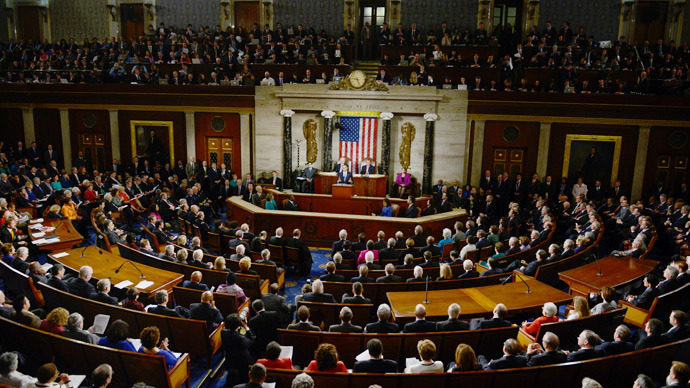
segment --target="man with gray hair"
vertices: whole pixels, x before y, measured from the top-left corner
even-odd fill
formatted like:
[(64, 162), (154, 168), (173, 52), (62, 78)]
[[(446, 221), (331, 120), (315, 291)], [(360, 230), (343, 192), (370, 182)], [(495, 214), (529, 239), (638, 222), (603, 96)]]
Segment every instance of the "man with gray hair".
[(634, 382), (633, 387), (634, 388), (656, 388), (656, 385), (651, 378), (644, 374), (639, 374)]
[(387, 304), (383, 303), (378, 306), (377, 313), (378, 320), (379, 321), (367, 324), (364, 330), (365, 333), (398, 333), (400, 330), (398, 324), (389, 321), (391, 314), (391, 309)]
[(489, 360), (483, 355), (478, 356), (477, 361), (482, 367), (485, 370), (491, 370), (508, 369), (525, 367), (527, 364), (526, 356), (518, 355), (519, 347), (517, 340), (510, 338), (503, 343), (503, 357), (497, 359)]
[(459, 304), (453, 302), (448, 308), (448, 319), (444, 321), (436, 323), (436, 330), (440, 332), (443, 331), (460, 331), (469, 330), (469, 323), (458, 319), (461, 312), (461, 308)]
[(312, 377), (306, 373), (302, 373), (298, 374), (293, 380), (291, 386), (291, 388), (314, 388), (314, 381)]
[(154, 306), (147, 306), (146, 311), (153, 314), (161, 315), (178, 318), (189, 318), (189, 311), (185, 308), (181, 306), (178, 306), (174, 309), (167, 307), (168, 301), (168, 293), (164, 290), (160, 290), (155, 293), (154, 298), (156, 305)]
[(25, 388), (37, 382), (36, 378), (29, 376), (17, 371), (19, 362), (17, 353), (11, 352), (7, 352), (0, 355), (0, 384), (5, 386), (21, 388)]
[(582, 381), (582, 388), (603, 388), (602, 385), (595, 380), (588, 377), (584, 377)]
[(634, 351), (634, 344), (630, 340), (632, 335), (630, 329), (622, 324), (615, 329), (613, 337), (615, 341), (605, 341), (595, 347), (595, 350), (606, 356), (615, 355)]
[(382, 263), (391, 262), (395, 263), (399, 261), (400, 257), (400, 252), (395, 249), (396, 240), (393, 238), (389, 238), (387, 241), (387, 246), (379, 251), (379, 259)]
[(104, 278), (99, 280), (97, 284), (97, 294), (93, 298), (93, 299), (102, 303), (113, 305), (119, 304), (117, 298), (111, 297), (109, 293), (111, 289), (111, 283), (108, 278)]
[(377, 284), (378, 283), (398, 283), (403, 281), (401, 277), (396, 275), (394, 275), (395, 269), (394, 265), (390, 263), (387, 263), (384, 270), (385, 272), (385, 276), (381, 276), (376, 279)]
[(528, 345), (526, 355), (528, 366), (535, 366), (557, 364), (566, 362), (567, 357), (566, 354), (559, 350), (560, 341), (557, 335), (551, 332), (546, 332), (542, 339), (542, 344), (534, 343)]
[(423, 276), (423, 268), (418, 265), (414, 267), (413, 272), (414, 277), (406, 280), (407, 283), (412, 283), (423, 282), (426, 280)]
[(349, 265), (345, 264), (342, 263), (343, 259), (341, 253), (339, 252), (333, 256), (333, 261), (335, 265), (336, 270), (343, 270), (350, 269)]
[[(61, 335), (61, 336), (93, 344), (97, 344), (100, 339), (100, 337), (87, 330), (84, 330), (84, 320), (82, 315), (78, 313), (73, 313), (68, 316), (67, 322), (65, 327), (66, 329)], [(89, 330), (93, 330), (93, 328), (89, 328)]]
[(479, 277), (481, 275), (475, 270), (474, 269), (474, 264), (471, 259), (467, 259), (463, 261), (463, 268), (465, 272), (459, 275), (457, 279), (466, 279)]
[(371, 270), (380, 270), (381, 268), (379, 264), (374, 263), (375, 256), (373, 251), (367, 251), (365, 255), (365, 263), (368, 269)]
[(332, 294), (324, 293), (324, 289), (323, 282), (318, 279), (313, 282), (312, 287), (312, 292), (304, 294), (303, 300), (308, 302), (329, 303), (336, 303), (336, 302)]
[(407, 324), (403, 328), (402, 333), (415, 333), (436, 332), (436, 323), (425, 320), (426, 312), (426, 307), (422, 304), (417, 304), (414, 311), (415, 317), (415, 321)]
[(93, 275), (93, 268), (89, 266), (82, 266), (79, 271), (79, 274), (77, 278), (73, 278), (69, 285), (69, 289), (72, 294), (86, 298), (92, 298), (96, 294), (96, 290), (90, 282)]
[(332, 256), (336, 255), (334, 254), (343, 250), (343, 245), (347, 239), (347, 232), (344, 228), (339, 231), (339, 240), (334, 242), (332, 246), (332, 250), (331, 255)]
[(175, 249), (174, 245), (170, 244), (165, 246), (164, 252), (159, 255), (161, 259), (162, 258), (169, 261), (175, 262), (177, 261), (175, 253)]
[(353, 325), (351, 322), (353, 315), (352, 311), (349, 307), (345, 306), (340, 309), (340, 315), (341, 323), (332, 325), (329, 328), (328, 332), (351, 333), (362, 333), (363, 331), (362, 327), (357, 325)]
[(112, 381), (113, 371), (112, 367), (108, 364), (100, 364), (92, 373), (91, 379), (92, 381), (92, 388), (106, 388), (110, 383)]

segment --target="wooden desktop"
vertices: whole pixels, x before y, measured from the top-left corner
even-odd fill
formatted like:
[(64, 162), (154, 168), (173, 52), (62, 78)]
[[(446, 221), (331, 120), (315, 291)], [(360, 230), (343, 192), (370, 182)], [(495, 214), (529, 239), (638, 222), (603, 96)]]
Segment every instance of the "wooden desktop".
[[(436, 290), (427, 292), (429, 304), (425, 304), (426, 310), (426, 318), (433, 321), (448, 319), (448, 306), (453, 303), (458, 303), (461, 307), (460, 319), (468, 319), (481, 317), (490, 318), (494, 307), (499, 303), (505, 304), (508, 310), (508, 316), (512, 316), (525, 313), (539, 313), (546, 302), (552, 302), (558, 305), (567, 304), (572, 300), (572, 296), (538, 281), (525, 277), (525, 281), (529, 286), (531, 293), (526, 294), (527, 286), (520, 280), (502, 285), (496, 285), (480, 287), (448, 290)], [(425, 301), (425, 291), (409, 291), (405, 292), (388, 292), (387, 296), (394, 316), (398, 322), (402, 324), (411, 322), (415, 319), (414, 312), (415, 306)]]
[(71, 221), (66, 218), (45, 218), (40, 224), (49, 227), (55, 227), (56, 229), (52, 232), (45, 233), (45, 235), (39, 237), (35, 235), (41, 231), (35, 231), (29, 228), (28, 233), (32, 241), (44, 238), (53, 234), (57, 235), (59, 241), (37, 245), (40, 249), (54, 252), (63, 251), (83, 242), (83, 237), (74, 227)]
[[(653, 270), (656, 263), (635, 258), (629, 257), (618, 258), (616, 257), (606, 257), (598, 260), (598, 264), (595, 262), (559, 273), (559, 278), (569, 285), (571, 295), (577, 295), (588, 297), (589, 293), (599, 293), (604, 286), (620, 289), (634, 282)], [(597, 275), (601, 267), (601, 276)]]
[[(353, 174), (353, 194), (357, 196), (382, 197), (386, 197), (388, 182), (388, 175), (375, 174), (369, 175)], [(319, 172), (315, 177), (314, 188), (314, 192), (318, 194), (331, 194), (335, 190), (334, 186), (337, 182), (337, 174), (334, 172)]]
[[(137, 285), (142, 280), (152, 281), (155, 284), (147, 288), (139, 288), (140, 292), (147, 294), (153, 294), (160, 290), (165, 290), (170, 293), (173, 287), (182, 281), (184, 275), (159, 269), (136, 263), (133, 266), (131, 262), (125, 264), (128, 260), (116, 255), (103, 250), (99, 250), (96, 246), (87, 246), (89, 247), (56, 252), (47, 256), (53, 261), (61, 263), (67, 268), (78, 273), (81, 266), (88, 265), (94, 269), (93, 278), (97, 279), (110, 278), (112, 286), (122, 281), (129, 280), (134, 284), (130, 287)], [(139, 269), (145, 275), (146, 279), (140, 279), (140, 274)], [(63, 252), (67, 253), (67, 256), (57, 257)], [(114, 272), (120, 267), (119, 273)], [(84, 257), (81, 256), (83, 252)]]

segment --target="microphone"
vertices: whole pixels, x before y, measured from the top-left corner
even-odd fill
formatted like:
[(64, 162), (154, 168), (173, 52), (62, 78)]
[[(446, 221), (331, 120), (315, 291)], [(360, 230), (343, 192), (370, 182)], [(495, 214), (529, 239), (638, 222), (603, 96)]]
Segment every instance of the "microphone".
[(524, 292), (527, 294), (531, 294), (530, 286), (529, 285), (520, 274), (520, 272), (518, 271), (514, 271), (514, 272), (510, 274), (510, 276), (505, 279), (504, 280), (501, 284), (501, 285), (505, 285), (513, 276), (517, 276), (525, 285), (527, 288), (528, 289)]
[(598, 257), (597, 257), (596, 253), (594, 253), (590, 256), (594, 257), (594, 261), (596, 262), (598, 269), (597, 277), (598, 276), (603, 276), (600, 265), (598, 261)]
[(146, 277), (143, 273), (132, 261), (128, 260), (126, 260), (113, 272), (118, 273), (120, 273), (119, 272), (124, 265), (124, 264), (129, 263), (140, 273), (140, 279), (146, 279)]
[(85, 257), (84, 253), (85, 251), (89, 246), (88, 244), (82, 251), (80, 257), (83, 257), (81, 258)]
[(425, 289), (425, 299), (423, 302), (423, 304), (428, 304), (430, 303), (428, 299), (428, 290), (429, 280), (429, 276), (427, 275), (425, 279), (425, 284), (426, 282)]

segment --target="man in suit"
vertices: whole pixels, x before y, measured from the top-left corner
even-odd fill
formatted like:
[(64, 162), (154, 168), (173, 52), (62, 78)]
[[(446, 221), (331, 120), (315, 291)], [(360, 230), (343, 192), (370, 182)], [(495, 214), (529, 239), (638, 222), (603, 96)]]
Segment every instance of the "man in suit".
[(284, 210), (289, 211), (301, 211), (301, 210), (295, 199), (294, 195), (290, 194), (288, 198), (288, 200), (285, 204)]
[(663, 275), (664, 279), (657, 285), (657, 289), (660, 295), (662, 295), (675, 290), (681, 285), (677, 282), (678, 270), (673, 264), (669, 264), (664, 270)]
[(473, 321), (473, 329), (484, 329), (493, 328), (508, 327), (513, 324), (503, 318), (507, 315), (507, 309), (505, 305), (500, 303), (494, 307), (493, 312), (493, 316), (491, 319), (487, 319), (478, 321)]
[(46, 166), (50, 164), (51, 161), (55, 161), (57, 163), (59, 159), (58, 160), (58, 155), (57, 151), (53, 150), (53, 147), (50, 143), (47, 147), (47, 149), (44, 154), (44, 163)]
[(387, 247), (380, 250), (379, 253), (379, 259), (382, 263), (392, 261), (399, 262), (400, 252), (394, 249), (396, 242), (395, 238), (390, 238), (387, 242)]
[(109, 294), (111, 288), (111, 284), (109, 278), (105, 278), (99, 280), (96, 287), (98, 293), (92, 296), (93, 299), (99, 302), (112, 305), (117, 305), (118, 301), (116, 297), (111, 297)]
[(424, 262), (418, 265), (424, 269), (430, 268), (434, 268), (439, 266), (439, 263), (437, 262), (432, 261), (432, 255), (430, 251), (427, 251), (422, 255)]
[(635, 350), (645, 349), (658, 346), (667, 343), (667, 339), (663, 337), (662, 338), (664, 326), (660, 319), (652, 318), (648, 320), (645, 326), (645, 329), (643, 333), (641, 333), (640, 338), (635, 345)]
[(65, 270), (63, 264), (56, 263), (50, 270), (51, 276), (48, 280), (48, 285), (54, 288), (65, 292), (69, 292), (69, 287), (68, 283), (63, 280), (65, 274)]
[(374, 282), (374, 279), (367, 276), (369, 271), (368, 267), (366, 264), (362, 264), (358, 267), (359, 275), (359, 276), (351, 278), (350, 281), (352, 283), (358, 282), (363, 283), (370, 283)]
[(293, 234), (293, 238), (285, 245), (288, 247), (297, 248), (299, 253), (300, 268), (302, 276), (308, 276), (311, 271), (311, 266), (313, 262), (310, 250), (304, 242), (301, 239), (300, 241), (301, 233), (300, 229), (294, 229)]
[(463, 261), (463, 268), (465, 272), (458, 276), (458, 279), (466, 279), (479, 277), (480, 275), (478, 271), (474, 270), (474, 264), (471, 259), (467, 259)]
[(606, 356), (615, 355), (630, 352), (634, 350), (634, 344), (629, 341), (632, 334), (629, 328), (624, 325), (619, 325), (615, 330), (613, 335), (614, 341), (605, 341), (595, 347), (595, 350), (601, 353), (601, 355)]
[(365, 160), (365, 164), (361, 166), (360, 173), (362, 175), (370, 175), (375, 174), (375, 166), (372, 165), (372, 160), (368, 158)]
[(433, 236), (430, 236), (426, 238), (426, 246), (425, 246), (420, 249), (420, 252), (423, 256), (427, 250), (428, 251), (430, 252), (431, 256), (440, 256), (441, 254), (441, 250), (438, 246), (434, 244), (435, 240)]
[(422, 304), (417, 304), (414, 311), (415, 317), (415, 321), (407, 324), (403, 327), (402, 333), (415, 333), (436, 332), (436, 324), (425, 319), (426, 313), (426, 307)]
[(527, 360), (524, 356), (518, 355), (519, 345), (515, 339), (510, 338), (505, 341), (503, 345), (503, 357), (498, 359), (489, 361), (484, 355), (480, 355), (477, 360), (484, 370), (493, 370), (517, 368), (521, 368), (527, 366)]
[(672, 327), (666, 333), (662, 334), (662, 338), (669, 342), (672, 342), (685, 339), (690, 337), (690, 326), (688, 326), (688, 315), (686, 312), (679, 310), (673, 310), (670, 315), (669, 322)]
[(189, 311), (185, 308), (181, 306), (178, 306), (174, 309), (168, 308), (168, 293), (164, 290), (159, 290), (154, 295), (154, 299), (156, 306), (149, 307), (147, 310), (148, 313), (178, 318), (189, 318)]
[(318, 332), (321, 331), (319, 327), (314, 325), (309, 322), (310, 315), (309, 310), (306, 306), (300, 306), (297, 311), (296, 315), (298, 322), (288, 325), (287, 329), (290, 330), (310, 331), (314, 331)]
[(370, 359), (355, 362), (353, 372), (356, 373), (396, 373), (398, 370), (397, 362), (393, 360), (384, 359), (382, 354), (383, 352), (383, 346), (380, 340), (376, 338), (368, 340), (367, 347)]
[(459, 304), (453, 302), (448, 308), (448, 320), (436, 323), (436, 330), (440, 332), (447, 331), (460, 331), (469, 330), (469, 323), (458, 319), (461, 312), (461, 308)]
[(363, 331), (361, 326), (351, 324), (351, 320), (353, 316), (352, 310), (349, 307), (345, 306), (340, 309), (340, 315), (341, 323), (332, 325), (329, 328), (329, 332), (350, 333), (362, 333)]
[(530, 263), (526, 263), (523, 259), (522, 264), (519, 270), (524, 274), (530, 276), (534, 276), (537, 270), (541, 265), (545, 264), (548, 257), (548, 253), (543, 249), (539, 249), (535, 255), (536, 259), (531, 261)]
[(261, 356), (265, 354), (266, 345), (270, 342), (277, 340), (277, 330), (281, 325), (280, 317), (277, 312), (266, 310), (263, 302), (261, 299), (257, 299), (252, 302), (252, 308), (256, 314), (256, 315), (248, 321), (249, 328), (256, 334), (255, 344), (254, 342), (255, 355)]
[(261, 295), (261, 299), (263, 302), (266, 310), (276, 312), (280, 317), (281, 327), (285, 329), (292, 319), (292, 311), (294, 311), (294, 307), (288, 306), (283, 296), (279, 295), (280, 287), (277, 283), (272, 283), (269, 287), (269, 293), (265, 293)]
[(681, 388), (688, 387), (688, 382), (690, 379), (690, 367), (686, 363), (679, 361), (672, 361), (669, 373), (666, 379), (667, 385), (663, 388)]
[(72, 294), (86, 298), (90, 298), (97, 293), (92, 284), (89, 283), (93, 275), (93, 271), (92, 267), (88, 266), (82, 266), (79, 271), (78, 277), (73, 279), (69, 284), (69, 290)]
[(659, 290), (655, 287), (659, 284), (659, 279), (657, 275), (651, 274), (647, 274), (643, 280), (643, 284), (645, 288), (643, 292), (639, 295), (628, 295), (626, 298), (627, 301), (638, 307), (645, 309), (649, 309), (654, 299), (659, 295)]
[(378, 277), (376, 280), (377, 283), (398, 283), (403, 281), (401, 277), (399, 276), (394, 275), (395, 269), (394, 265), (391, 263), (387, 263), (384, 270), (385, 272), (385, 276)]
[(496, 267), (497, 263), (497, 259), (490, 257), (487, 261), (487, 266), (490, 268), (479, 275), (480, 277), (503, 273), (502, 269)]
[(566, 362), (567, 357), (565, 353), (559, 350), (560, 341), (557, 335), (551, 332), (546, 332), (542, 339), (542, 344), (535, 343), (529, 344), (526, 352), (527, 366), (536, 366), (558, 364)]
[(190, 319), (206, 321), (209, 332), (214, 330), (217, 325), (223, 322), (223, 318), (219, 310), (215, 307), (215, 303), (213, 299), (213, 293), (209, 291), (202, 292), (200, 303), (194, 303), (190, 305)]
[(495, 187), (495, 181), (493, 177), (490, 175), (492, 174), (490, 170), (486, 170), (485, 173), (485, 177), (481, 179), (480, 184), (480, 188), (484, 190), (485, 193), (489, 190), (490, 190), (494, 191)]
[(347, 241), (347, 232), (344, 228), (339, 231), (339, 240), (335, 241), (332, 245), (332, 246), (331, 256), (333, 256), (338, 252), (342, 251), (344, 243)]
[(323, 282), (318, 279), (313, 282), (312, 289), (312, 293), (305, 293), (302, 300), (307, 302), (330, 303), (336, 303), (336, 302), (332, 294), (326, 293), (323, 292)]
[(342, 171), (338, 174), (337, 183), (344, 184), (353, 184), (353, 178), (352, 174), (348, 171), (348, 166), (349, 165), (345, 164), (342, 167)]
[(37, 144), (35, 141), (31, 143), (31, 147), (27, 150), (27, 157), (29, 160), (29, 164), (34, 167), (39, 168), (41, 167), (42, 163), (42, 158), (43, 156), (37, 146)]
[(203, 274), (199, 271), (194, 271), (191, 275), (189, 280), (183, 281), (182, 287), (196, 290), (205, 291), (209, 291), (208, 285), (201, 283)]
[(389, 321), (391, 314), (391, 309), (387, 304), (383, 303), (378, 306), (377, 313), (378, 321), (370, 323), (365, 326), (364, 333), (398, 333), (400, 330), (398, 324)]
[(408, 218), (415, 218), (418, 216), (419, 210), (416, 206), (415, 204), (415, 200), (416, 200), (414, 196), (408, 196), (407, 201), (407, 208), (405, 212), (405, 216)]
[(327, 273), (321, 276), (320, 275), (320, 280), (325, 281), (339, 282), (343, 282), (345, 281), (345, 277), (341, 275), (335, 274), (336, 268), (335, 262), (331, 261), (329, 261), (326, 265), (326, 271)]
[(310, 161), (307, 166), (303, 171), (303, 176), (305, 179), (303, 186), (303, 192), (308, 193), (312, 193), (314, 190), (314, 178), (316, 170)]
[(267, 371), (264, 365), (259, 363), (255, 363), (250, 367), (248, 375), (249, 377), (249, 382), (238, 384), (232, 388), (261, 388), (263, 383), (266, 379)]
[(82, 315), (78, 313), (72, 313), (67, 317), (67, 322), (65, 326), (65, 331), (61, 333), (61, 336), (72, 339), (96, 345), (99, 342), (100, 338), (98, 335), (91, 333), (84, 329), (84, 319)]
[(185, 168), (185, 172), (187, 177), (189, 178), (196, 177), (197, 171), (199, 169), (199, 165), (194, 156), (191, 156)]
[(580, 334), (577, 339), (578, 346), (580, 346), (579, 350), (575, 352), (569, 352), (567, 355), (567, 362), (575, 361), (579, 361), (586, 360), (598, 357), (602, 355), (599, 351), (595, 350), (594, 347), (599, 341), (599, 336), (591, 330), (583, 330)]
[(342, 304), (372, 304), (371, 299), (363, 297), (363, 287), (361, 282), (355, 282), (352, 287), (353, 296), (349, 296), (348, 294), (344, 294), (341, 301)]

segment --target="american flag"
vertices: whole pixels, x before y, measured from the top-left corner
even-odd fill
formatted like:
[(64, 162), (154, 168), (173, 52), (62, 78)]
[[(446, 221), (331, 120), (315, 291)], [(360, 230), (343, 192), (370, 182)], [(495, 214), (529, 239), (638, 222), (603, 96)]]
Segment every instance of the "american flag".
[(340, 123), (342, 126), (340, 133), (340, 157), (347, 157), (352, 161), (352, 165), (351, 169), (353, 173), (359, 173), (358, 167), (360, 162), (365, 159), (370, 158), (374, 162), (376, 158), (378, 117), (340, 117)]

